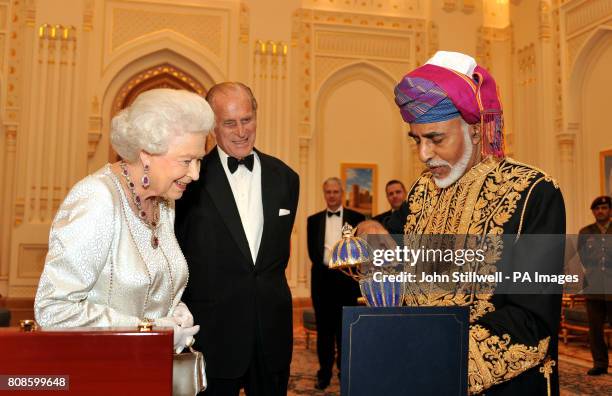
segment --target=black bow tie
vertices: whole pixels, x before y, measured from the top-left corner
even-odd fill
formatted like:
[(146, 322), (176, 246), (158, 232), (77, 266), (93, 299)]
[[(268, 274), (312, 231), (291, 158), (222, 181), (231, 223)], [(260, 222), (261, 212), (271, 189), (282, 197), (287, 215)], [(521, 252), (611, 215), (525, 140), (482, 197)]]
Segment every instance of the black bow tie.
[(334, 212), (330, 211), (327, 211), (327, 217), (337, 216), (340, 217), (341, 212), (339, 211)]
[(254, 154), (251, 154), (247, 156), (240, 160), (236, 158), (229, 156), (227, 160), (227, 163), (229, 171), (233, 174), (237, 169), (239, 165), (243, 165), (250, 171), (254, 170), (253, 169), (254, 161)]

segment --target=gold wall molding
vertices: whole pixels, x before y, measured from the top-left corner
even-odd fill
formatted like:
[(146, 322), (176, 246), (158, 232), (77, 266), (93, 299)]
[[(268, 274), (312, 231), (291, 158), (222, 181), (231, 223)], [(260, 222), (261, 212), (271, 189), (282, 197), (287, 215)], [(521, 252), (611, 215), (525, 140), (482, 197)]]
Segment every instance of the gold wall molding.
[(302, 7), (308, 9), (324, 10), (338, 12), (342, 12), (361, 13), (375, 15), (424, 16), (427, 6), (426, 2), (415, 0), (302, 0)]
[[(298, 88), (297, 101), (298, 123), (309, 124), (311, 120), (310, 98), (312, 80), (311, 82), (312, 40), (312, 10), (299, 9), (293, 14), (292, 42), (292, 46), (297, 48), (297, 70)], [(302, 127), (301, 132), (305, 132)]]
[[(314, 172), (309, 170), (312, 169), (313, 155), (311, 148), (312, 143), (310, 137), (306, 136), (308, 132), (301, 132), (298, 141), (298, 166), (301, 171), (300, 182), (302, 186), (312, 186), (316, 184), (314, 177)], [(308, 289), (310, 272), (308, 262), (307, 236), (305, 232), (298, 232), (297, 257), (302, 258), (298, 261), (300, 264), (298, 268), (297, 281), (297, 287), (302, 287)], [(312, 213), (313, 207), (309, 207), (314, 201), (313, 193), (312, 189), (302, 187), (300, 190), (300, 202), (302, 202), (302, 209), (297, 212), (296, 219), (296, 223), (301, 225), (301, 229), (305, 230), (307, 222), (307, 216)], [(303, 128), (307, 125), (301, 124), (300, 127)]]
[(34, 244), (22, 244), (19, 246), (18, 259), (20, 264), (16, 275), (20, 279), (28, 278), (38, 280), (44, 266), (45, 259), (48, 249), (48, 245)]
[(8, 34), (10, 25), (9, 24), (9, 4), (0, 4), (0, 65), (2, 66), (2, 70), (4, 70), (5, 60), (5, 51), (7, 39)]
[(321, 25), (350, 26), (355, 26), (363, 28), (369, 27), (381, 30), (406, 31), (425, 31), (427, 23), (425, 19), (417, 18), (401, 17), (378, 15), (369, 15), (352, 13), (311, 10), (302, 9), (301, 15), (309, 21)]
[[(0, 96), (3, 101), (0, 105), (0, 109), (3, 113), (1, 130), (4, 135), (0, 140), (5, 144), (0, 145), (0, 176), (3, 180), (0, 190), (0, 277), (7, 279), (10, 273), (11, 247), (10, 241), (14, 222), (14, 203), (15, 187), (20, 188), (15, 182), (16, 172), (18, 168), (18, 141), (22, 139), (20, 125), (23, 115), (21, 111), (22, 89), (22, 80), (28, 78), (25, 73), (27, 63), (24, 58), (26, 36), (28, 32), (28, 24), (34, 25), (35, 11), (35, 3), (31, 1), (10, 1), (2, 5), (2, 56), (1, 70), (6, 71), (0, 79), (2, 92)], [(8, 281), (1, 281), (0, 289), (8, 290)]]
[(539, 36), (540, 40), (546, 41), (550, 40), (552, 36), (553, 24), (551, 12), (552, 12), (552, 8), (550, 0), (540, 0), (539, 5)]
[(6, 105), (7, 109), (14, 108), (18, 109), (18, 107), (21, 102), (21, 80), (20, 75), (23, 70), (22, 61), (23, 63), (24, 39), (25, 30), (22, 30), (22, 25), (26, 25), (26, 14), (34, 12), (34, 16), (30, 15), (30, 19), (35, 17), (35, 9), (31, 9), (23, 2), (13, 4), (9, 13), (10, 26), (9, 24), (10, 33), (8, 43), (8, 73), (6, 80)]
[(562, 65), (563, 63), (561, 51), (562, 42), (560, 22), (560, 11), (558, 6), (553, 8), (552, 13), (552, 29), (553, 73), (553, 82), (554, 120), (554, 130), (559, 131), (563, 131), (563, 78)]
[(242, 2), (240, 4), (239, 22), (240, 36), (239, 41), (244, 44), (249, 44), (250, 30), (250, 13), (248, 5)]
[(85, 32), (89, 32), (93, 30), (94, 12), (94, 7), (95, 3), (94, 0), (85, 0), (84, 4), (84, 8), (82, 20), (82, 27)]

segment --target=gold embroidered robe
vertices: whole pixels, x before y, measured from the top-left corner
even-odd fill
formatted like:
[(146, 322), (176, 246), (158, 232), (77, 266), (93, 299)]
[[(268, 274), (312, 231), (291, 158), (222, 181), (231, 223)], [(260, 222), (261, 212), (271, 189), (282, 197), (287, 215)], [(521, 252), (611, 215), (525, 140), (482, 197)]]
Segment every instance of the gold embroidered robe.
[[(411, 188), (404, 204), (384, 225), (393, 234), (419, 235), (448, 234), (464, 235), (541, 234), (565, 234), (565, 212), (562, 196), (555, 181), (539, 170), (508, 158), (501, 160), (489, 158), (474, 167), (451, 186), (441, 189), (436, 186), (429, 171), (424, 173)], [(494, 292), (438, 299), (427, 296), (418, 305), (470, 305), (470, 319), (468, 381), (470, 394), (503, 395), (535, 395), (558, 394), (558, 376), (554, 365), (557, 358), (557, 337), (560, 314), (561, 295), (499, 295)], [(558, 257), (551, 257), (562, 268), (564, 255), (561, 249)]]

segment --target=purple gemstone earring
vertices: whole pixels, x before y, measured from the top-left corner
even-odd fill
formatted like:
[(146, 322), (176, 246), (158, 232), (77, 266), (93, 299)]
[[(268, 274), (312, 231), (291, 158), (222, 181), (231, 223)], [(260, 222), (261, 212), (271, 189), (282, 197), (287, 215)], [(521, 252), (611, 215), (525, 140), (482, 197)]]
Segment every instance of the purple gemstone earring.
[(144, 189), (147, 189), (150, 185), (150, 181), (148, 173), (149, 173), (149, 165), (144, 165), (144, 174), (141, 179), (141, 184)]

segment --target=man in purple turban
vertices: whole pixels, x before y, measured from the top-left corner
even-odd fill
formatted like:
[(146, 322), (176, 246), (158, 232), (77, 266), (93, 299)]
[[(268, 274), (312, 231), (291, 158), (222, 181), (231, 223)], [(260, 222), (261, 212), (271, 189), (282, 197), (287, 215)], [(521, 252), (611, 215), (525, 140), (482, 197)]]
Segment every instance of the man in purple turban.
[[(409, 190), (406, 201), (384, 224), (389, 232), (422, 239), (437, 235), (465, 235), (486, 237), (516, 234), (516, 242), (508, 249), (513, 249), (504, 263), (509, 269), (527, 263), (539, 266), (525, 258), (525, 234), (565, 234), (565, 210), (562, 196), (555, 181), (542, 171), (505, 156), (503, 140), (503, 113), (496, 83), (490, 74), (467, 55), (442, 51), (435, 54), (427, 63), (404, 76), (395, 89), (395, 99), (404, 121), (410, 124), (410, 135), (415, 141), (419, 158), (428, 167)], [(490, 292), (448, 292), (437, 296), (430, 293), (408, 302), (414, 305), (462, 305), (470, 307), (468, 383), (470, 394), (503, 395), (536, 395), (559, 394), (556, 366), (561, 294), (503, 294), (495, 284)], [(557, 271), (563, 267), (563, 249), (546, 257)], [(494, 273), (499, 260), (490, 258), (477, 269), (478, 273)]]

